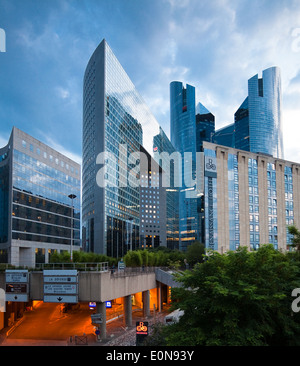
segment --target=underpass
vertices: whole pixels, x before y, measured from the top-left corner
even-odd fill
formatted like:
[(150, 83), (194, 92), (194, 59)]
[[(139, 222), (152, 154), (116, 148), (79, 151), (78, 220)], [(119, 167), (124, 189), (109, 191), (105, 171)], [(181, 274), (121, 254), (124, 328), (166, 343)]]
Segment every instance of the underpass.
[[(169, 282), (162, 278), (162, 271), (158, 274), (157, 269), (143, 268), (116, 272), (108, 271), (103, 272), (97, 271), (78, 271), (78, 303), (72, 306), (65, 312), (61, 303), (43, 303), (43, 271), (29, 272), (29, 302), (25, 304), (14, 302), (7, 303), (7, 307), (14, 315), (14, 320), (18, 320), (16, 314), (21, 312), (22, 323), (8, 336), (2, 344), (13, 344), (24, 343), (29, 344), (37, 342), (41, 344), (45, 342), (58, 345), (66, 345), (70, 340), (74, 342), (74, 335), (90, 335), (95, 342), (95, 330), (99, 329), (100, 333), (99, 338), (104, 341), (133, 326), (136, 319), (144, 319), (157, 316), (170, 303), (170, 287), (162, 282)], [(101, 324), (91, 324), (91, 313), (101, 313), (102, 319)], [(0, 272), (0, 287), (5, 288), (4, 274)], [(91, 311), (89, 307), (89, 302), (93, 302), (97, 306)], [(106, 301), (112, 302), (112, 308), (106, 308)], [(36, 303), (40, 305), (29, 310), (30, 305)], [(157, 281), (157, 276), (161, 282)]]

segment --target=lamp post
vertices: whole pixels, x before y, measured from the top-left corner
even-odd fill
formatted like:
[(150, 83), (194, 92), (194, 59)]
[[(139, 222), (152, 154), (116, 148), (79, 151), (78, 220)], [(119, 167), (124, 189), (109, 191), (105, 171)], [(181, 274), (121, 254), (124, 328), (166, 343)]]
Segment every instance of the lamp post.
[(74, 213), (73, 204), (73, 199), (77, 198), (75, 194), (71, 194), (67, 196), (71, 199), (72, 203), (72, 207), (71, 212), (72, 210), (71, 217), (71, 238), (70, 255), (71, 261), (73, 261), (73, 211)]
[(132, 252), (132, 230), (133, 232), (132, 228), (133, 229), (132, 225), (133, 219), (133, 217), (129, 217), (130, 225), (131, 223), (130, 228), (130, 249)]

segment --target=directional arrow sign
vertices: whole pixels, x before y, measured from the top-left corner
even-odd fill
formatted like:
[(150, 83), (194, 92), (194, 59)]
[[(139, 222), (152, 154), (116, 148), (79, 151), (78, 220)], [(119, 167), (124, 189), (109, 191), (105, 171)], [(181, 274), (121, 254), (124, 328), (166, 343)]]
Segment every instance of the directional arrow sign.
[(62, 295), (58, 296), (59, 295), (44, 295), (44, 302), (64, 303), (77, 303), (78, 301), (78, 296), (74, 295), (75, 296), (71, 296), (65, 295), (67, 296)]

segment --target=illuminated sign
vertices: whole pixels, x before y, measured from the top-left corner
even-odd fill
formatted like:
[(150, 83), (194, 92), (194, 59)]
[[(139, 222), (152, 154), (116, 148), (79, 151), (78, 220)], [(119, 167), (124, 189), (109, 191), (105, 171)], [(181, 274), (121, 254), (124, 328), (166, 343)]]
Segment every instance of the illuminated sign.
[(112, 308), (112, 302), (110, 301), (106, 301), (106, 308)]
[(136, 334), (143, 335), (148, 335), (148, 322), (136, 322)]

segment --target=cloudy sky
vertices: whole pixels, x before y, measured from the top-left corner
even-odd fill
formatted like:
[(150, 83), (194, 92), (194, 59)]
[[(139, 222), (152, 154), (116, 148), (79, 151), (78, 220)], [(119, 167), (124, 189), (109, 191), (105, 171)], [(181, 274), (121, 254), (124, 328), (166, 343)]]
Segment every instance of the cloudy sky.
[(140, 93), (165, 131), (169, 135), (169, 85), (171, 81), (177, 80), (196, 86), (197, 99), (216, 116), (216, 129), (233, 122), (233, 115), (247, 95), (247, 80), (270, 66), (280, 66), (282, 75), (283, 124), (285, 159), (300, 162), (299, 136), (300, 128), (300, 0), (117, 0), (0, 0), (0, 26), (6, 33), (6, 52), (0, 52), (0, 147), (6, 144), (13, 125), (79, 162), (81, 157), (82, 111), (82, 85), (85, 68), (90, 57), (97, 45), (105, 38)]

